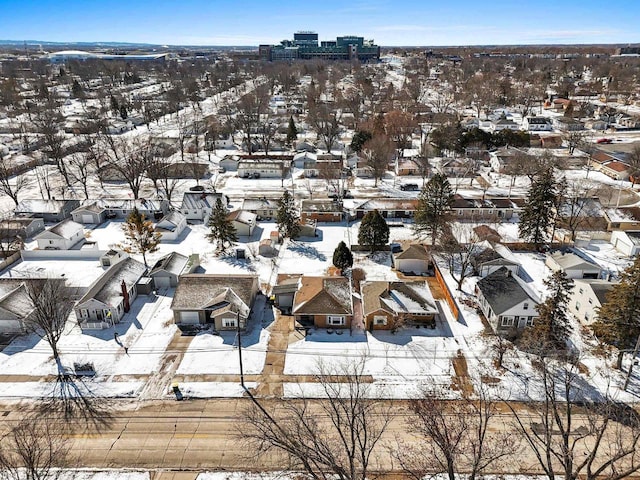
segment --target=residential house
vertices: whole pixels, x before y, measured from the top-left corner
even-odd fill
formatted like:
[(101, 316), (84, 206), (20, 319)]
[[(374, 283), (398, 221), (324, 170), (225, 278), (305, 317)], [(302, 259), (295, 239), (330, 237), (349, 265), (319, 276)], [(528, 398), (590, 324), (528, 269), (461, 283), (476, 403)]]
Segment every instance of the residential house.
[(244, 198), (241, 209), (252, 213), (256, 214), (256, 220), (271, 220), (275, 218), (279, 207), (279, 199), (269, 199), (265, 196), (258, 198)]
[(161, 219), (158, 222), (155, 227), (155, 231), (161, 234), (161, 241), (176, 241), (182, 232), (183, 232), (187, 225), (186, 216), (179, 211), (172, 211), (167, 214)]
[(393, 259), (395, 268), (396, 270), (408, 275), (432, 275), (434, 271), (432, 256), (424, 245), (416, 244), (411, 244), (407, 249), (394, 255)]
[(513, 147), (505, 146), (507, 147), (501, 147), (495, 151), (490, 153), (490, 158), (489, 162), (492, 169), (496, 172), (503, 173), (516, 158), (526, 155), (526, 151)]
[(523, 122), (523, 128), (528, 131), (553, 131), (552, 121), (547, 117), (530, 116), (525, 118)]
[(74, 246), (84, 239), (84, 229), (82, 225), (75, 222), (68, 218), (55, 225), (48, 230), (43, 231), (34, 237), (37, 242), (39, 249), (54, 250), (69, 250)]
[(250, 236), (252, 235), (257, 223), (257, 215), (251, 212), (243, 210), (236, 210), (228, 213), (227, 219), (231, 221), (235, 229), (238, 236)]
[(117, 198), (102, 198), (96, 201), (98, 207), (106, 209), (106, 218), (113, 218), (126, 219), (135, 209), (146, 218), (144, 219), (153, 220), (159, 220), (169, 211), (170, 205), (168, 201), (164, 199), (160, 200), (140, 198), (141, 199)]
[(42, 218), (45, 223), (50, 223), (59, 222), (71, 216), (71, 212), (80, 205), (79, 200), (53, 200), (31, 199), (23, 199), (16, 207), (14, 211), (17, 216)]
[(512, 275), (518, 275), (521, 267), (520, 263), (516, 260), (509, 248), (500, 244), (492, 244), (488, 241), (484, 241), (477, 245), (477, 247), (472, 256), (471, 263), (476, 274), (483, 278), (491, 274), (497, 270), (504, 267), (510, 271)]
[(106, 207), (96, 201), (91, 201), (73, 210), (71, 214), (73, 221), (83, 224), (99, 225), (106, 221), (108, 212)]
[(397, 157), (395, 164), (395, 171), (396, 175), (401, 176), (421, 176), (421, 169), (417, 162), (413, 158), (401, 157)]
[(137, 285), (143, 278), (147, 270), (143, 264), (131, 258), (125, 258), (110, 267), (91, 285), (86, 293), (78, 302), (74, 309), (81, 329), (100, 329), (109, 328), (120, 321), (130, 309), (133, 302), (137, 297), (138, 293)]
[(366, 213), (376, 210), (385, 218), (410, 219), (414, 216), (418, 201), (417, 199), (397, 198), (378, 198), (369, 200), (355, 207), (355, 215), (357, 219), (362, 219)]
[(490, 129), (492, 132), (496, 132), (504, 130), (510, 130), (514, 131), (519, 130), (519, 125), (512, 120), (507, 118), (500, 118), (495, 120), (491, 121), (491, 125)]
[(340, 201), (329, 199), (319, 199), (317, 200), (302, 200), (301, 205), (301, 220), (305, 222), (308, 220), (314, 220), (317, 222), (341, 222), (343, 219), (343, 205)]
[(44, 222), (42, 218), (22, 217), (12, 217), (0, 221), (0, 241), (13, 242), (18, 236), (23, 240), (31, 237), (44, 230)]
[(350, 328), (353, 317), (353, 303), (350, 279), (343, 277), (331, 277), (301, 276), (299, 287), (296, 291), (292, 308), (292, 314), (297, 322), (303, 325), (325, 328)]
[(288, 163), (283, 160), (272, 158), (266, 158), (262, 159), (256, 158), (243, 158), (238, 165), (238, 177), (243, 178), (284, 178), (287, 174), (289, 170)]
[(562, 136), (558, 135), (548, 135), (546, 136), (541, 136), (540, 140), (540, 144), (542, 148), (550, 148), (554, 149), (557, 148), (561, 148), (563, 144), (563, 140)]
[(626, 230), (616, 230), (612, 232), (610, 242), (614, 247), (615, 249), (629, 257), (634, 257), (640, 253), (640, 231)]
[(307, 151), (303, 151), (294, 155), (292, 162), (294, 167), (301, 169), (308, 165), (315, 167), (317, 160), (317, 156), (315, 153)]
[(193, 254), (188, 257), (176, 252), (171, 252), (158, 260), (152, 267), (149, 273), (149, 277), (153, 279), (154, 285), (156, 289), (163, 288), (175, 288), (178, 284), (179, 276), (192, 273), (199, 265), (199, 254)]
[(0, 278), (0, 334), (4, 335), (19, 334), (27, 333), (27, 323), (32, 314), (34, 309), (33, 304), (29, 297), (27, 289), (27, 282), (33, 282), (37, 284), (48, 281), (46, 279), (32, 279)]
[(568, 304), (568, 310), (582, 323), (586, 325), (590, 325), (598, 319), (598, 310), (606, 301), (607, 293), (615, 287), (615, 284), (601, 279), (576, 279), (570, 293)]
[(569, 117), (553, 117), (553, 126), (557, 129), (563, 131), (577, 131), (584, 130), (585, 126), (584, 123), (576, 119)]
[(455, 220), (490, 221), (500, 221), (509, 220), (518, 214), (526, 203), (526, 199), (522, 198), (506, 198), (502, 197), (494, 198), (485, 197), (485, 199), (466, 198), (456, 194), (453, 202), (451, 206), (451, 214)]
[(423, 281), (397, 282), (381, 281), (362, 281), (361, 286), (361, 293), (364, 323), (367, 330), (393, 330), (405, 325), (429, 325), (435, 327), (435, 321), (438, 314), (438, 308), (427, 283)]
[(522, 328), (533, 325), (538, 316), (536, 307), (539, 303), (535, 296), (510, 270), (505, 267), (502, 267), (477, 282), (475, 291), (480, 309), (496, 333), (505, 332), (514, 328)]
[(559, 271), (564, 271), (568, 278), (575, 279), (596, 279), (601, 278), (603, 271), (601, 267), (591, 260), (577, 254), (571, 251), (559, 250), (547, 254), (545, 265), (554, 272)]
[(129, 254), (121, 250), (115, 249), (110, 249), (104, 253), (99, 259), (100, 263), (103, 267), (109, 267), (114, 265), (127, 258), (129, 258)]
[(227, 197), (221, 193), (213, 192), (200, 192), (188, 191), (183, 193), (183, 198), (180, 210), (189, 223), (200, 222), (207, 223), (210, 215), (218, 199), (222, 202), (223, 206), (227, 207)]
[(315, 153), (317, 149), (316, 148), (313, 144), (313, 143), (306, 141), (301, 141), (296, 144), (296, 148), (295, 148), (297, 152), (308, 152)]
[(238, 275), (189, 274), (180, 276), (171, 306), (176, 324), (181, 325), (208, 324), (213, 325), (216, 331), (246, 329), (252, 308), (256, 297), (259, 291), (258, 277), (254, 275)]

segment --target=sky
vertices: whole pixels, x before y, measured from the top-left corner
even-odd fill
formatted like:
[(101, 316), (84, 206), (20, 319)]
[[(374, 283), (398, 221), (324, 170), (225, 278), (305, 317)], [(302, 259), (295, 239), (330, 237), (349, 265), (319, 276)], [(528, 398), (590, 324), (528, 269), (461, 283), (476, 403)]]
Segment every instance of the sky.
[(377, 45), (388, 46), (490, 45), (513, 44), (640, 43), (640, 0), (366, 0), (282, 0), (278, 1), (165, 0), (0, 0), (0, 40), (34, 40), (64, 42), (99, 41), (127, 42), (175, 45), (254, 45), (279, 42), (292, 37), (294, 31), (309, 30), (318, 32), (320, 40), (331, 40), (340, 35), (356, 35), (375, 40)]

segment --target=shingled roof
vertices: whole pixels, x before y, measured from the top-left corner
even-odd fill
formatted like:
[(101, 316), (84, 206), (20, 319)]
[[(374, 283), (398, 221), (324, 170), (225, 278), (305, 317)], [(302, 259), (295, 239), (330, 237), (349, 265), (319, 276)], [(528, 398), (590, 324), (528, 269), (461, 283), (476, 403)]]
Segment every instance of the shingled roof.
[(537, 300), (532, 297), (511, 273), (506, 267), (501, 267), (494, 272), (478, 281), (477, 286), (495, 314), (499, 315), (526, 300), (530, 300), (538, 304)]
[(323, 315), (330, 314), (353, 315), (353, 309), (351, 287), (349, 279), (342, 277), (319, 277), (303, 276), (300, 280), (300, 287), (296, 293), (293, 306), (292, 313), (297, 314), (316, 314)]

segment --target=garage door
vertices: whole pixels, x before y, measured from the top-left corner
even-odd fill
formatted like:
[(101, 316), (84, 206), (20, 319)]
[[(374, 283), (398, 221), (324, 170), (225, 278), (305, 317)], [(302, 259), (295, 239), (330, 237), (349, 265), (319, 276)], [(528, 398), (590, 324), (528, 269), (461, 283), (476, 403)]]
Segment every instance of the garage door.
[(169, 288), (170, 286), (170, 277), (157, 276), (155, 277), (154, 278), (154, 284), (156, 288)]
[(198, 324), (199, 322), (199, 317), (198, 312), (184, 311), (186, 312), (181, 312), (180, 315), (181, 323), (186, 324)]
[(82, 223), (85, 224), (92, 224), (94, 223), (94, 219), (92, 215), (88, 215), (84, 214), (82, 216)]

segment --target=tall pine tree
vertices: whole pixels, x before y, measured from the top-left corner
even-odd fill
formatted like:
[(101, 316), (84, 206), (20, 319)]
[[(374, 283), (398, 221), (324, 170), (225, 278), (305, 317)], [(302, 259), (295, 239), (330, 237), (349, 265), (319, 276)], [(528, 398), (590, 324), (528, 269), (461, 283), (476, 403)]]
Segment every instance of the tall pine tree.
[(301, 228), (296, 206), (293, 196), (285, 188), (283, 195), (278, 202), (278, 209), (276, 215), (276, 219), (279, 232), (285, 238), (295, 239), (299, 236)]
[(450, 222), (450, 213), (454, 198), (450, 183), (445, 175), (437, 173), (432, 177), (422, 190), (418, 198), (418, 202), (414, 217), (414, 232), (417, 238), (422, 238), (430, 234), (432, 245), (436, 245), (438, 236)]
[(637, 257), (632, 265), (621, 274), (621, 279), (606, 296), (606, 301), (600, 308), (598, 312), (598, 319), (593, 326), (594, 332), (599, 339), (612, 345), (619, 349), (617, 363), (617, 368), (621, 368), (624, 351), (633, 349), (640, 333), (640, 257)]
[(210, 231), (207, 237), (212, 243), (217, 241), (217, 251), (220, 253), (225, 253), (228, 247), (238, 241), (237, 233), (232, 221), (228, 217), (228, 213), (221, 200), (219, 196), (209, 217), (208, 224)]
[(123, 225), (123, 229), (126, 240), (126, 244), (123, 249), (129, 253), (137, 253), (142, 254), (145, 267), (148, 267), (146, 258), (146, 254), (156, 252), (159, 248), (161, 234), (154, 230), (153, 223), (145, 218), (144, 214), (140, 213), (135, 207)]
[(538, 177), (534, 179), (528, 193), (528, 201), (525, 205), (520, 215), (519, 230), (520, 237), (532, 243), (538, 248), (544, 243), (549, 240), (549, 235), (554, 223), (554, 211), (558, 194), (558, 184), (554, 178), (553, 172), (553, 168), (547, 168)]
[(556, 351), (566, 351), (568, 340), (572, 330), (569, 317), (567, 311), (570, 291), (573, 283), (562, 270), (558, 270), (543, 282), (549, 291), (549, 295), (545, 301), (536, 307), (539, 315), (534, 324), (533, 328), (527, 332), (531, 344), (535, 346), (541, 353), (546, 354), (551, 350)]
[(297, 139), (298, 131), (294, 121), (293, 117), (291, 116), (289, 121), (287, 133), (286, 141), (289, 145), (294, 146), (295, 142)]
[(342, 272), (353, 265), (353, 255), (351, 251), (344, 241), (341, 241), (338, 245), (334, 251), (333, 258), (333, 265), (337, 268)]
[(358, 244), (370, 247), (372, 253), (376, 247), (382, 246), (387, 244), (389, 240), (389, 228), (387, 223), (377, 209), (366, 213), (361, 222), (358, 233)]

